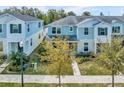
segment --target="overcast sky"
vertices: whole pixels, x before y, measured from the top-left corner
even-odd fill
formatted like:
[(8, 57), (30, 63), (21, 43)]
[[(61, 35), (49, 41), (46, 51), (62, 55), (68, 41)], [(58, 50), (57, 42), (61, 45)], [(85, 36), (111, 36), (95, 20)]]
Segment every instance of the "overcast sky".
[[(101, 11), (102, 13), (103, 11), (104, 15), (117, 15), (115, 16), (119, 15), (123, 15), (121, 14), (124, 13), (124, 6), (90, 6), (92, 7), (88, 6), (40, 6), (42, 7), (38, 6), (40, 7), (37, 6), (37, 8), (38, 8), (42, 11), (46, 12), (50, 9), (55, 9), (59, 10), (60, 9), (64, 9), (66, 12), (71, 11), (75, 12), (77, 15), (80, 15), (82, 12), (87, 11), (91, 12), (92, 15), (99, 15)], [(8, 6), (0, 6), (1, 11), (3, 9), (8, 8)], [(20, 8), (19, 6), (18, 8)]]

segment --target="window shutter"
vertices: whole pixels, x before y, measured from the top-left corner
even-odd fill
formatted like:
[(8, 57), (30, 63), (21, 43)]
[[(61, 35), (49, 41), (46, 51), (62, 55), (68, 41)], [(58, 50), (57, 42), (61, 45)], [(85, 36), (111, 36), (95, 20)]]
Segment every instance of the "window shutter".
[(13, 33), (12, 29), (13, 25), (14, 24), (10, 24), (10, 33)]
[(21, 33), (21, 24), (18, 25), (19, 29), (19, 33)]

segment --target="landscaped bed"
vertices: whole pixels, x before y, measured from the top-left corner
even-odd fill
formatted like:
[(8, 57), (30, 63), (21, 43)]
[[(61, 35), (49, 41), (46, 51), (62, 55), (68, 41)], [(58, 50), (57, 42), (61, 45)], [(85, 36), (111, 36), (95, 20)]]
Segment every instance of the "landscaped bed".
[[(53, 63), (49, 62), (43, 62), (39, 61), (38, 57), (35, 55), (38, 53), (42, 51), (43, 51), (42, 45), (40, 45), (40, 46), (36, 48), (30, 56), (29, 55), (30, 61), (26, 64), (27, 66), (25, 70), (24, 69), (24, 74), (30, 74), (35, 75), (33, 74), (38, 75), (56, 75), (55, 72), (55, 70), (50, 70), (49, 72), (49, 69), (48, 69), (52, 63), (53, 65), (56, 63), (52, 62)], [(2, 73), (3, 74), (20, 74), (21, 71), (12, 71), (9, 69), (12, 68), (14, 70), (15, 66), (14, 66), (10, 63), (11, 64), (7, 67), (6, 68)], [(67, 75), (73, 75), (73, 71), (71, 66), (71, 62), (67, 62), (69, 63), (67, 64), (69, 68), (70, 69), (66, 72), (65, 70), (64, 74)], [(34, 67), (35, 62), (36, 64)], [(16, 68), (17, 69), (19, 66)]]
[[(105, 66), (103, 65), (101, 65), (101, 63), (96, 61), (95, 58), (89, 57), (84, 57), (86, 58), (82, 57), (79, 57), (75, 59), (78, 63), (79, 68), (82, 75), (111, 75), (112, 73), (112, 71)], [(120, 67), (120, 71), (123, 75), (124, 73), (124, 66), (121, 65)]]

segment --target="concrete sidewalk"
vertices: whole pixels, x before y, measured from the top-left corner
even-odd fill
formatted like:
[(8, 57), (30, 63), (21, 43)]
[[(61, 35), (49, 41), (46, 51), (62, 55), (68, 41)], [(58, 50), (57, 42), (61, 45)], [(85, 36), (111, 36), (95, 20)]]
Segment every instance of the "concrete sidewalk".
[(1, 65), (0, 66), (0, 72), (1, 74), (4, 70), (9, 64), (10, 63), (5, 62)]
[(81, 75), (78, 65), (76, 61), (72, 59), (72, 67), (74, 76), (81, 76)]
[[(101, 76), (73, 76), (69, 75), (71, 76), (65, 76), (61, 77), (61, 82), (64, 83), (111, 83), (112, 81), (112, 80), (111, 76), (107, 75)], [(58, 77), (57, 79), (56, 75), (24, 75), (24, 82), (27, 83), (58, 83)], [(20, 83), (21, 81), (21, 76), (19, 75), (4, 75), (4, 74), (2, 75), (1, 73), (0, 78), (0, 82), (4, 82), (15, 83)], [(115, 76), (115, 83), (124, 83), (124, 76)]]

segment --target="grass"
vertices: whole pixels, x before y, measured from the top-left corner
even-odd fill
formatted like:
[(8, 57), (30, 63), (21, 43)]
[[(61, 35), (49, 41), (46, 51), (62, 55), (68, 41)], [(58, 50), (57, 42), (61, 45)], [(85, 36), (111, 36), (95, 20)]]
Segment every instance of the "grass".
[(99, 65), (99, 64), (95, 62), (90, 61), (85, 63), (79, 64), (79, 68), (80, 70), (82, 75), (111, 75), (111, 70), (108, 69)]
[[(79, 83), (81, 84), (77, 83), (66, 83), (61, 85), (64, 87), (109, 87), (107, 86), (112, 87), (110, 85), (112, 84), (108, 83), (103, 83), (105, 84), (99, 83), (91, 83), (93, 84), (89, 83), (85, 84), (87, 83)], [(56, 87), (59, 85), (54, 83), (47, 84), (49, 83), (25, 83), (24, 86), (27, 87)], [(0, 83), (0, 87), (21, 87), (21, 84), (19, 83)], [(119, 83), (115, 84), (115, 86), (120, 87), (124, 87), (124, 83)]]
[(79, 68), (82, 75), (111, 75), (111, 70), (110, 70), (105, 67), (101, 66), (101, 64), (99, 64), (99, 63), (94, 61), (94, 58), (84, 59), (87, 61), (79, 62), (82, 61), (78, 59), (80, 58), (76, 58), (76, 60), (78, 63)]
[[(83, 58), (83, 62), (81, 62), (81, 56), (80, 58), (76, 58), (76, 60), (78, 63), (78, 65), (82, 75), (111, 75), (112, 73), (112, 71), (105, 66), (100, 64), (100, 63), (95, 61), (95, 58), (87, 57), (89, 58)], [(121, 73), (124, 74), (124, 65), (120, 65), (119, 68)]]
[[(37, 67), (37, 70), (34, 70), (34, 67), (30, 66), (24, 71), (24, 74), (31, 75), (55, 75), (55, 71), (53, 70), (49, 72), (48, 67), (50, 64), (40, 63), (39, 63)], [(21, 71), (15, 72), (10, 72), (8, 71), (9, 67), (10, 66), (6, 67), (6, 69), (1, 73), (4, 74), (19, 74), (20, 72)], [(68, 63), (70, 71), (69, 72), (65, 72), (65, 75), (73, 75), (73, 71), (70, 63), (69, 65)], [(52, 64), (54, 64), (53, 62)]]

